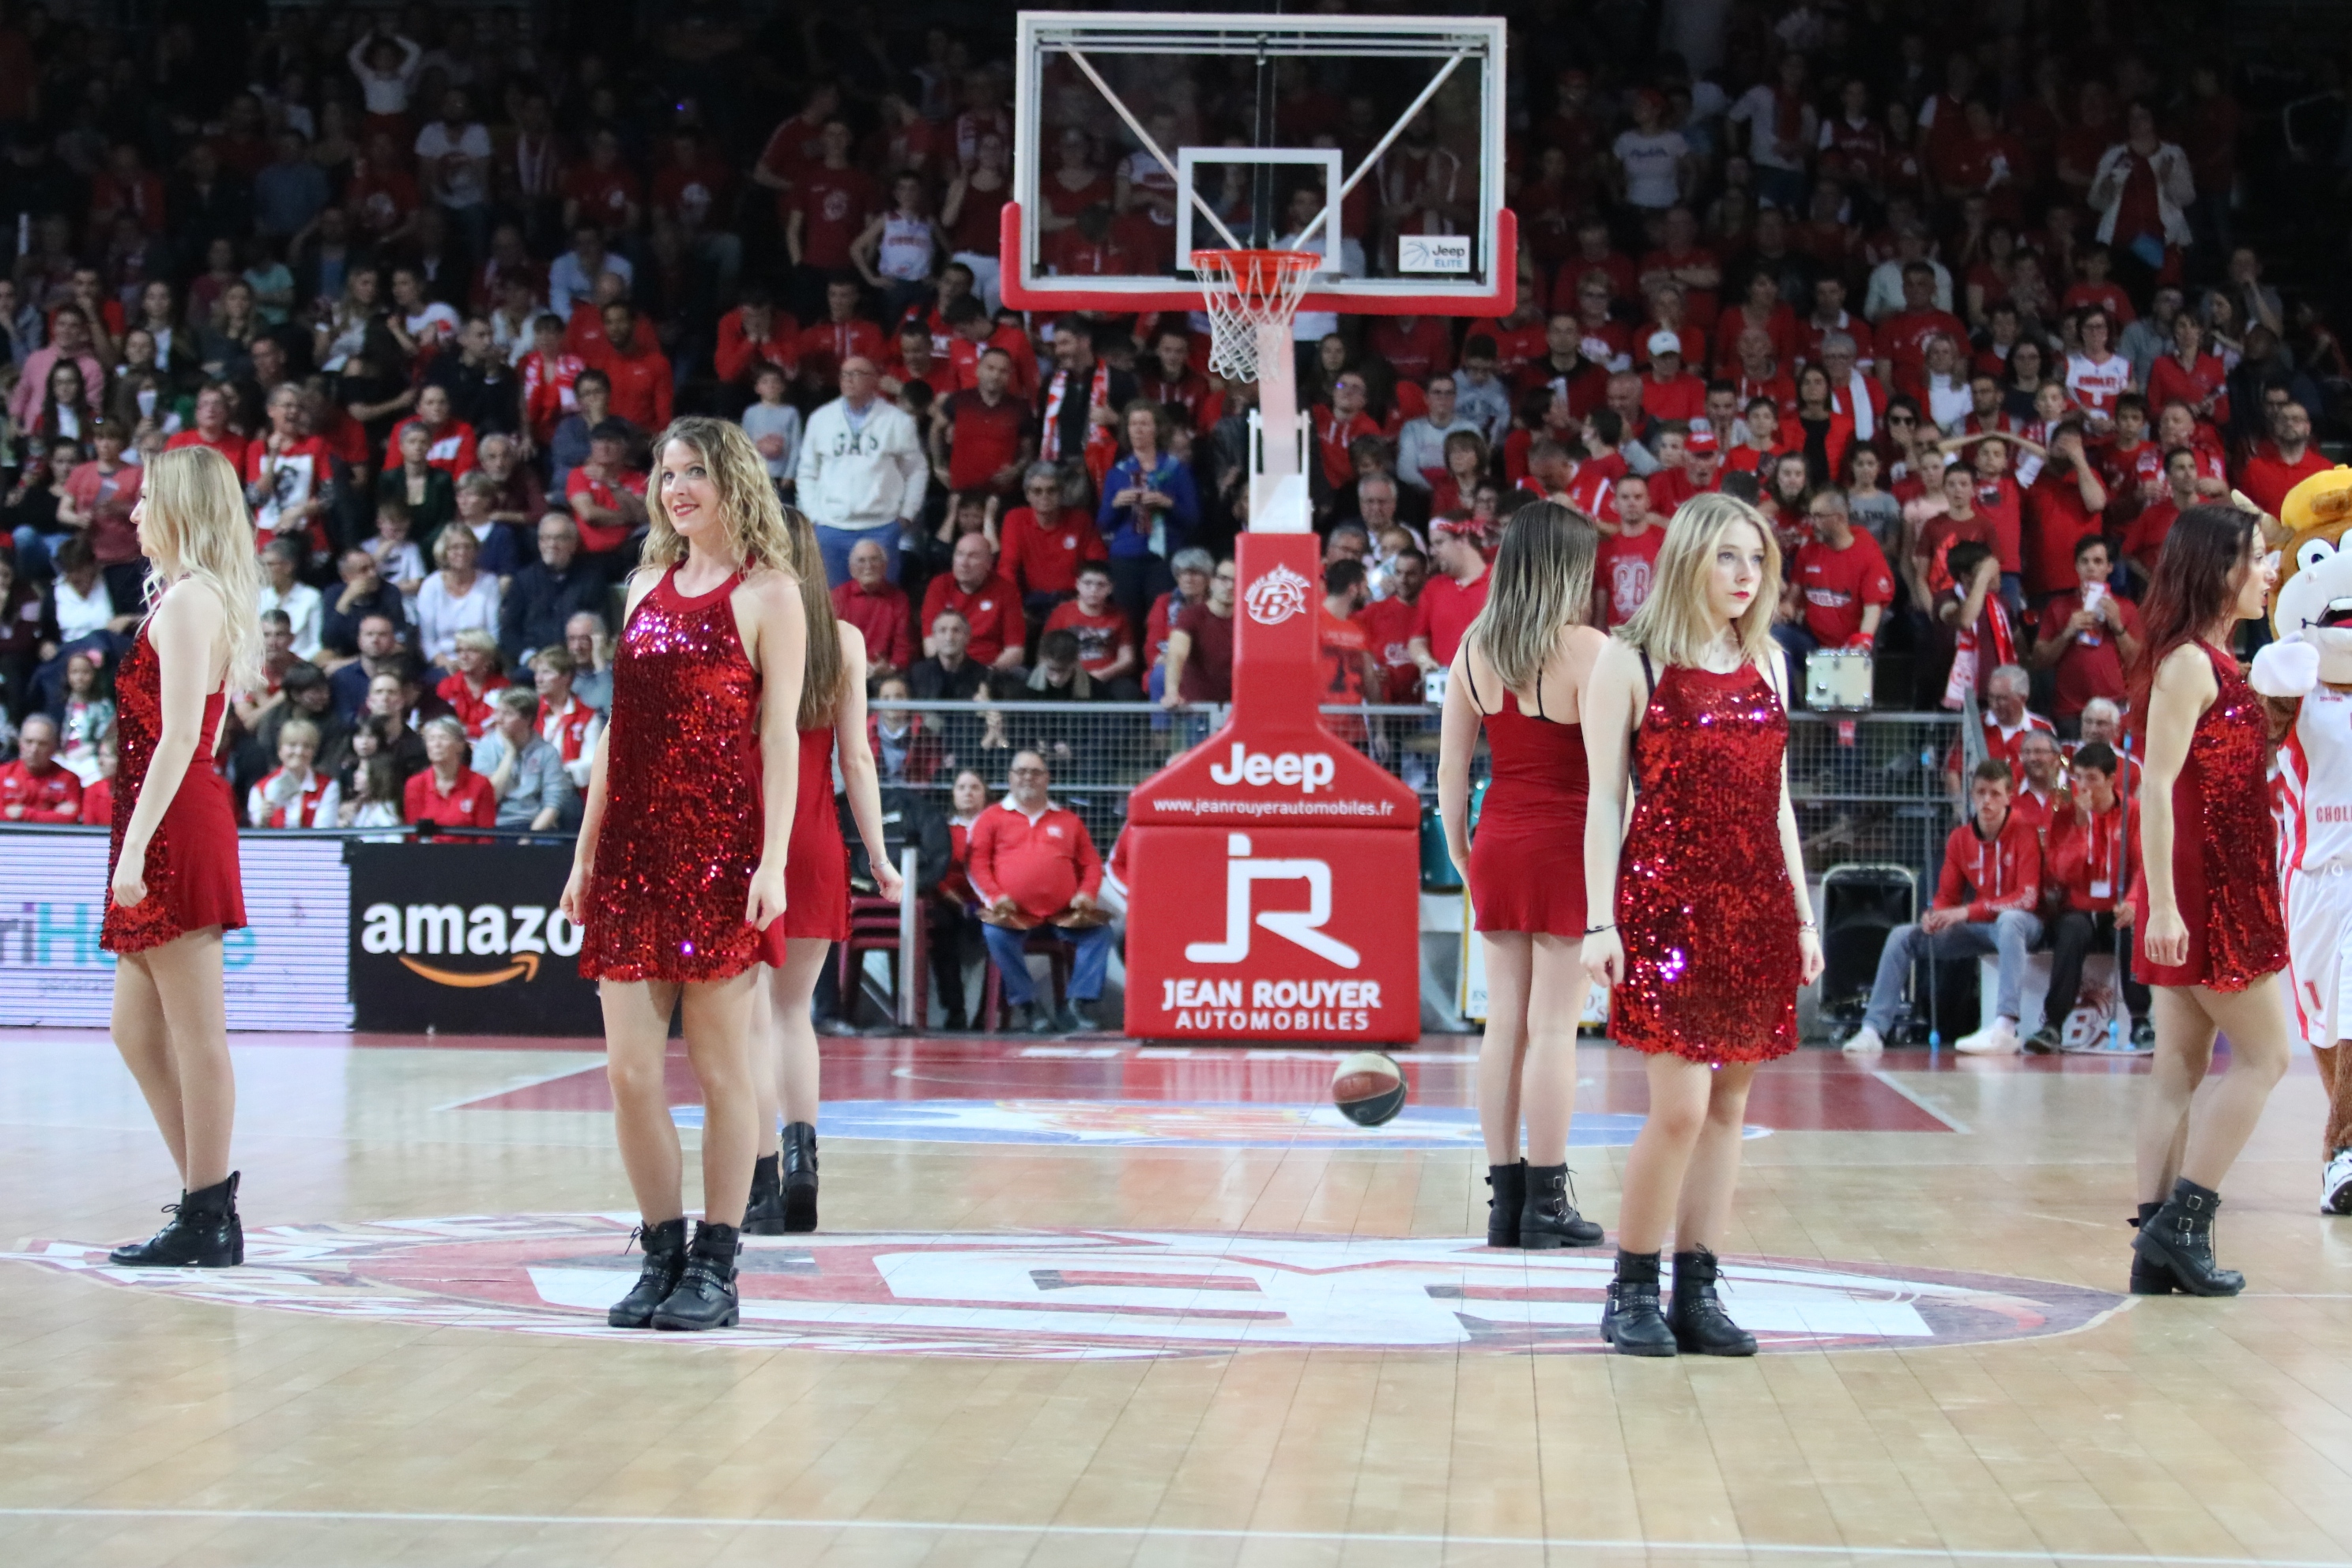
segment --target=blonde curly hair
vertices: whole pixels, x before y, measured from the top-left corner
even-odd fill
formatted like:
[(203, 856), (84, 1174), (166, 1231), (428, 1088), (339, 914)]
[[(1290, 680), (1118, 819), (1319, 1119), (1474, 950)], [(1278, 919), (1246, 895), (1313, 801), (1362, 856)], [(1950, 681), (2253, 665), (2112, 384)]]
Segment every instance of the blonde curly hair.
[(661, 569), (684, 562), (688, 548), (668, 515), (660, 493), (658, 467), (661, 455), (671, 442), (683, 443), (699, 454), (717, 490), (729, 541), (748, 572), (760, 566), (796, 573), (792, 539), (765, 464), (748, 435), (738, 424), (709, 416), (688, 416), (675, 419), (652, 445), (656, 469), (646, 494), (650, 530), (640, 559), (646, 566)]

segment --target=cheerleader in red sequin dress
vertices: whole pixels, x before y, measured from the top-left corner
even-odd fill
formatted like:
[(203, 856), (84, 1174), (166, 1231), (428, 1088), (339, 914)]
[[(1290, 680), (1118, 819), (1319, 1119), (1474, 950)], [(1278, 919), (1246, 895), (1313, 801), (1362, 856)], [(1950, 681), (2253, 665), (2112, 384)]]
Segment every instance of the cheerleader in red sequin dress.
[[(2238, 622), (2262, 616), (2275, 574), (2256, 513), (2210, 503), (2182, 512), (2168, 531), (2143, 607), (2143, 657), (2134, 674), (2147, 735), (2135, 912), (2143, 978), (2153, 989), (2156, 1054), (2136, 1136), (2139, 1212), (2131, 1288), (2137, 1294), (2234, 1295), (2244, 1287), (2242, 1274), (2218, 1267), (2211, 1240), (2219, 1189), (2291, 1058), (2284, 1000), (2275, 977), (2287, 957), (2268, 783), (2269, 739), (2266, 710), (2226, 647)], [(2230, 1070), (2202, 1094), (2218, 1030), (2231, 1041)]]
[[(1575, 1096), (1577, 1030), (1591, 986), (1580, 952), (1586, 919), (1583, 865), (1586, 757), (1579, 721), (1580, 692), (1607, 637), (1591, 625), (1597, 531), (1590, 521), (1555, 502), (1520, 507), (1507, 521), (1485, 608), (1465, 634), (1451, 668), (1443, 718), (1437, 796), (1450, 851), (1467, 880), (1485, 956), (1488, 1005), (1477, 1076), (1480, 1118), (1489, 1157), (1489, 1246), (1546, 1248), (1598, 1245), (1602, 1228), (1577, 1213), (1570, 1196), (1566, 1150)], [(1467, 830), (1470, 765), (1482, 730), (1490, 747), (1491, 774), (1473, 838)], [(1518, 1152), (1524, 1115), (1527, 1159)]]
[(211, 763), (223, 725), (226, 692), (259, 684), (262, 647), (254, 604), (260, 585), (254, 535), (241, 485), (230, 465), (211, 448), (194, 447), (151, 458), (133, 521), (152, 568), (152, 605), (117, 676), (120, 763), (101, 947), (117, 955), (111, 1031), (179, 1169), (184, 1191), (170, 1223), (151, 1240), (114, 1250), (117, 1266), (226, 1267), (244, 1260), (230, 1152), (236, 1094), (226, 1032), (222, 932), (246, 926), (231, 793)]
[[(1648, 1054), (1649, 1112), (1624, 1169), (1617, 1267), (1601, 1331), (1622, 1354), (1754, 1354), (1756, 1342), (1729, 1319), (1717, 1297), (1715, 1243), (1728, 1226), (1747, 1094), (1758, 1065), (1796, 1049), (1795, 993), (1822, 967), (1785, 769), (1787, 672), (1770, 636), (1781, 564), (1772, 531), (1752, 506), (1720, 494), (1702, 494), (1675, 511), (1658, 555), (1650, 597), (1600, 656), (1583, 708), (1590, 771), (1585, 870), (1591, 924), (1582, 952), (1593, 980), (1612, 986), (1611, 1026), (1617, 1042)], [(1670, 1308), (1660, 1311), (1660, 1253), (1670, 1227), (1676, 1246)], [(1628, 779), (1636, 786), (1632, 825), (1620, 833)]]
[(799, 712), (801, 776), (787, 867), (788, 897), (781, 953), (770, 953), (772, 981), (763, 996), (759, 1062), (763, 1152), (755, 1164), (745, 1227), (751, 1235), (802, 1233), (816, 1229), (818, 1187), (816, 1126), (819, 1094), (819, 1054), (812, 1011), (814, 989), (834, 945), (849, 935), (849, 858), (835, 809), (831, 778), (836, 751), (846, 794), (881, 896), (898, 900), (902, 883), (884, 840), (878, 776), (866, 720), (867, 668), (865, 641), (856, 627), (835, 617), (814, 529), (804, 515), (788, 507), (784, 513), (802, 584), (810, 648)]
[[(754, 1038), (761, 960), (781, 948), (789, 840), (800, 773), (797, 728), (807, 627), (788, 533), (760, 456), (738, 425), (693, 416), (675, 422), (657, 442), (643, 566), (633, 575), (614, 667), (611, 715), (596, 752), (563, 913), (582, 927), (581, 973), (600, 983), (620, 1152), (640, 1209), (646, 1259), (635, 1287), (607, 1315), (612, 1326), (706, 1330), (736, 1322), (735, 1257), (760, 1136)], [(686, 1048), (703, 1093), (703, 1220), (687, 1245), (678, 1139), (667, 1100), (664, 1068), (668, 1020), (682, 998)]]

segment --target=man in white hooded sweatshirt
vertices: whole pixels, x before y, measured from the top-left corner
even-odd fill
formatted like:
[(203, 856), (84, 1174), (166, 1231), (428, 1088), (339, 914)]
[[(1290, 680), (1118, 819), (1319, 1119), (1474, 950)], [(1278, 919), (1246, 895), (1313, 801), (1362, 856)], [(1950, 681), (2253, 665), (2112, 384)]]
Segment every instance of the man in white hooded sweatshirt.
[(848, 581), (848, 556), (856, 544), (869, 538), (884, 549), (888, 580), (898, 580), (900, 534), (919, 518), (929, 472), (928, 458), (913, 420), (893, 402), (877, 396), (878, 373), (871, 360), (853, 355), (841, 363), (841, 397), (818, 408), (810, 417), (801, 448), (796, 482), (796, 500), (814, 524), (830, 586)]

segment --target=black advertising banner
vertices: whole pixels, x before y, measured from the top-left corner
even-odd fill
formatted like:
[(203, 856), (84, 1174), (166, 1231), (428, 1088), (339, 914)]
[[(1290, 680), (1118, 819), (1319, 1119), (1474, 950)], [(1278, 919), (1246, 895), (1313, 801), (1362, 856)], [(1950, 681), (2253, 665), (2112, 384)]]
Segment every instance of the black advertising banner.
[(351, 879), (351, 974), (356, 1028), (362, 1030), (488, 1035), (601, 1037), (603, 1025), (596, 987), (577, 973), (581, 931), (556, 909), (573, 858), (570, 844), (352, 843), (345, 847)]

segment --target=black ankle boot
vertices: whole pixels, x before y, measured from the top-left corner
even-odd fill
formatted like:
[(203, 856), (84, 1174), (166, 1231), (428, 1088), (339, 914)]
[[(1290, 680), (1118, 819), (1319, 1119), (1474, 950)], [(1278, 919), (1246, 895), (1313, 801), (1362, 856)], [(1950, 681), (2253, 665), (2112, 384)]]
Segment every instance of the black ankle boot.
[(736, 1282), (736, 1259), (741, 1249), (739, 1227), (705, 1222), (698, 1223), (676, 1288), (652, 1314), (652, 1326), (657, 1330), (692, 1331), (735, 1326), (740, 1314)]
[(180, 1202), (164, 1209), (173, 1216), (152, 1238), (112, 1249), (108, 1261), (119, 1267), (173, 1267), (222, 1268), (241, 1265), (244, 1260), (242, 1228), (235, 1200), (242, 1173), (234, 1172), (223, 1182), (200, 1191), (184, 1192)]
[(1660, 1310), (1660, 1258), (1658, 1253), (1634, 1254), (1621, 1250), (1617, 1253), (1615, 1276), (1610, 1286), (1601, 1326), (1601, 1337), (1622, 1354), (1671, 1358), (1678, 1352), (1676, 1340)]
[(1526, 1199), (1518, 1218), (1519, 1246), (1530, 1249), (1591, 1247), (1600, 1244), (1603, 1238), (1602, 1226), (1581, 1216), (1570, 1200), (1569, 1169), (1564, 1165), (1526, 1168)]
[(791, 1122), (783, 1130), (781, 1182), (783, 1233), (808, 1233), (817, 1229), (818, 1167), (816, 1131), (812, 1122)]
[(785, 1234), (784, 1212), (780, 1176), (780, 1154), (762, 1155), (756, 1161), (741, 1231), (748, 1236), (772, 1236)]
[(1489, 1165), (1486, 1182), (1491, 1190), (1486, 1242), (1490, 1247), (1515, 1248), (1520, 1246), (1520, 1214), (1526, 1199), (1528, 1168), (1523, 1159), (1506, 1165)]
[(1676, 1251), (1673, 1259), (1673, 1283), (1667, 1321), (1678, 1348), (1684, 1352), (1728, 1357), (1753, 1356), (1758, 1351), (1757, 1340), (1732, 1321), (1717, 1297), (1718, 1262), (1712, 1251), (1702, 1247), (1692, 1252)]
[[(2129, 1279), (2129, 1290), (2132, 1295), (2165, 1295), (2179, 1291), (2181, 1287), (2169, 1266), (2143, 1256), (2135, 1248)], [(2143, 1203), (2138, 1205), (2137, 1216), (2130, 1222), (2134, 1228), (2144, 1228), (2163, 1205), (2156, 1203)]]
[(2219, 1194), (2183, 1178), (2177, 1179), (2171, 1196), (2140, 1228), (2134, 1241), (2135, 1253), (2151, 1262), (2169, 1266), (2177, 1289), (2199, 1296), (2234, 1296), (2242, 1290), (2245, 1281), (2242, 1272), (2220, 1268), (2212, 1247), (2212, 1223), (2221, 1202)]
[(623, 1300), (608, 1310), (608, 1327), (639, 1330), (650, 1326), (655, 1312), (675, 1289), (686, 1263), (687, 1221), (681, 1216), (654, 1226), (640, 1225), (630, 1239), (641, 1244), (645, 1254), (640, 1274), (634, 1287)]

